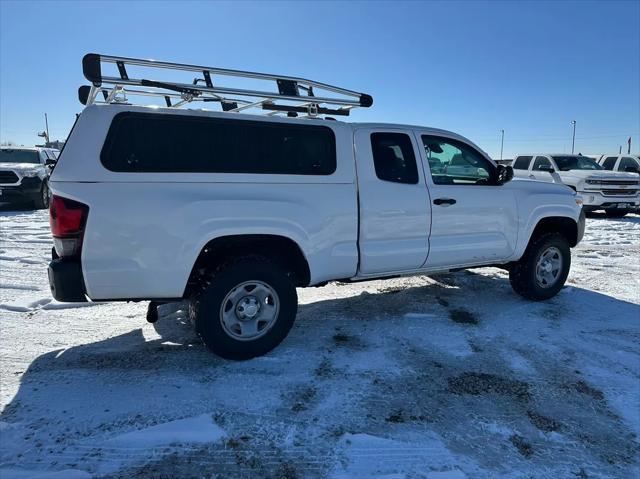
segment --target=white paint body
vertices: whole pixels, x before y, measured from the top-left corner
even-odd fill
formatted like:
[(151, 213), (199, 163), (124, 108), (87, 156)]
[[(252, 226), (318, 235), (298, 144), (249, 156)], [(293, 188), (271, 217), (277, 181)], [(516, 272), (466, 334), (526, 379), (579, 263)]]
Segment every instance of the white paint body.
[[(420, 134), (433, 134), (463, 141), (488, 157), (474, 144), (454, 133), (416, 126), (346, 123), (335, 121), (269, 117), (196, 110), (155, 109), (122, 105), (94, 105), (83, 110), (49, 182), (52, 192), (89, 205), (89, 214), (83, 243), (81, 263), (87, 294), (92, 300), (138, 298), (181, 298), (191, 270), (204, 245), (213, 239), (229, 235), (274, 234), (296, 241), (309, 265), (311, 285), (334, 279), (360, 279), (406, 274), (419, 274), (487, 264), (507, 263), (520, 258), (537, 223), (545, 217), (566, 217), (578, 222), (581, 211), (573, 192), (562, 185), (515, 180), (500, 186), (460, 185), (434, 185), (420, 139)], [(332, 175), (320, 176), (199, 173), (120, 173), (107, 170), (100, 162), (100, 153), (113, 116), (121, 111), (137, 111), (243, 119), (271, 122), (306, 122), (332, 128), (336, 139), (337, 169)], [(412, 139), (420, 177), (417, 185), (398, 184), (379, 180), (374, 171), (369, 135), (375, 131), (407, 133)], [(434, 206), (432, 199), (446, 196), (458, 200), (454, 205)]]

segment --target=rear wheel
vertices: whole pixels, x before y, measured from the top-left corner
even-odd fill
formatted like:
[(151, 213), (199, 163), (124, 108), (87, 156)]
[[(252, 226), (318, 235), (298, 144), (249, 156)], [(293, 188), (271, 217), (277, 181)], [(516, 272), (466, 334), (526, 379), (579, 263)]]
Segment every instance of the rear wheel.
[(561, 290), (565, 283), (570, 269), (571, 260), (569, 243), (562, 235), (555, 233), (550, 233), (532, 240), (522, 258), (511, 267), (509, 275), (510, 282), (515, 292), (528, 299), (537, 300), (544, 300), (553, 297)]
[(606, 216), (610, 218), (620, 218), (624, 217), (628, 212), (629, 214), (629, 210), (623, 209), (606, 209), (605, 212)]
[(297, 296), (295, 287), (285, 269), (263, 257), (245, 257), (218, 268), (208, 286), (192, 300), (190, 311), (195, 324), (196, 331), (210, 351), (224, 358), (238, 360), (248, 359), (265, 354), (282, 342), (292, 327), (297, 311)]

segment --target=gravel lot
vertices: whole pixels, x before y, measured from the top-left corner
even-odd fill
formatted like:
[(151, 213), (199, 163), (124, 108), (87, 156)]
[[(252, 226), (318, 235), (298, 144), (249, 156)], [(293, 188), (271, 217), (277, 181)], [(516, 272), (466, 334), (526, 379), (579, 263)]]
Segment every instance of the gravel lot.
[(299, 290), (301, 301), (297, 323), (286, 341), (268, 356), (245, 362), (227, 362), (207, 353), (190, 328), (183, 304), (163, 305), (160, 319), (154, 326), (145, 322), (146, 303), (67, 305), (51, 300), (46, 275), (51, 245), (46, 211), (0, 213), (0, 478), (149, 478), (168, 477), (221, 478), (527, 478), (632, 478), (640, 474), (640, 216), (611, 221), (601, 216), (588, 219), (586, 238), (573, 253), (573, 266), (566, 289), (549, 302), (530, 303), (512, 293), (504, 271), (488, 268), (434, 277), (419, 277)]

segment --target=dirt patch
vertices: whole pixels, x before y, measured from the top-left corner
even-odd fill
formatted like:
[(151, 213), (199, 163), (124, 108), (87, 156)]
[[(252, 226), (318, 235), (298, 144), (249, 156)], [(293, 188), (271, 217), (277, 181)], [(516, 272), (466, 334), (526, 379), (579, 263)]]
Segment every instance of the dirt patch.
[(526, 441), (523, 437), (516, 434), (517, 435), (511, 435), (509, 439), (511, 443), (515, 446), (519, 453), (524, 457), (528, 459), (533, 456), (534, 452), (532, 445)]
[(532, 424), (537, 428), (545, 432), (552, 432), (557, 431), (561, 428), (561, 424), (557, 421), (551, 418), (544, 416), (540, 414), (535, 411), (529, 410), (527, 414)]
[(404, 409), (398, 409), (385, 418), (385, 422), (390, 423), (397, 424), (401, 424), (409, 422), (422, 422), (429, 421), (429, 418), (427, 416), (423, 415), (408, 414)]
[(604, 400), (605, 397), (603, 392), (591, 386), (583, 380), (580, 380), (575, 383), (572, 386), (576, 391), (582, 394), (592, 397), (592, 398), (600, 401)]
[(332, 366), (331, 362), (328, 358), (324, 358), (319, 365), (314, 371), (315, 375), (320, 378), (329, 378), (335, 374), (335, 370)]
[(468, 342), (471, 349), (474, 353), (480, 353), (484, 351), (482, 347), (478, 345), (475, 341), (469, 340)]
[(392, 294), (396, 294), (401, 292), (405, 290), (407, 288), (395, 286), (390, 286), (392, 287), (383, 287), (379, 289), (378, 290), (379, 293)]
[(308, 409), (311, 401), (315, 398), (317, 394), (317, 390), (313, 387), (307, 387), (301, 389), (294, 394), (294, 402), (291, 408), (292, 412), (300, 412), (304, 411)]
[(550, 308), (546, 309), (541, 312), (541, 316), (551, 320), (557, 320), (561, 319), (566, 316), (565, 315), (565, 311), (561, 308), (555, 307), (554, 308)]
[(478, 318), (472, 313), (468, 311), (459, 309), (449, 311), (449, 313), (451, 320), (457, 323), (462, 324), (468, 324), (477, 325), (479, 322)]
[(406, 422), (406, 420), (404, 416), (404, 411), (400, 410), (394, 413), (390, 414), (385, 420), (386, 422), (393, 423), (402, 423)]
[(512, 397), (522, 401), (528, 401), (531, 397), (529, 384), (522, 381), (509, 379), (487, 373), (465, 372), (457, 376), (448, 379), (449, 390), (455, 394), (460, 394), (479, 395), (491, 393)]
[(345, 334), (341, 333), (336, 333), (332, 338), (335, 344), (338, 345), (343, 345), (349, 343), (352, 339), (351, 337)]
[(242, 435), (244, 436), (230, 438), (225, 441), (226, 448), (227, 447), (233, 449), (239, 449), (246, 445), (249, 441), (250, 437), (246, 435)]
[(332, 337), (332, 341), (335, 346), (340, 347), (345, 347), (357, 349), (362, 349), (364, 346), (363, 342), (357, 337), (350, 335), (344, 333), (338, 330)]
[(299, 475), (295, 465), (289, 462), (286, 462), (281, 465), (276, 473), (276, 477), (283, 479), (297, 479), (302, 476)]
[(444, 307), (448, 307), (450, 305), (449, 301), (439, 296), (437, 296), (436, 299), (439, 304)]

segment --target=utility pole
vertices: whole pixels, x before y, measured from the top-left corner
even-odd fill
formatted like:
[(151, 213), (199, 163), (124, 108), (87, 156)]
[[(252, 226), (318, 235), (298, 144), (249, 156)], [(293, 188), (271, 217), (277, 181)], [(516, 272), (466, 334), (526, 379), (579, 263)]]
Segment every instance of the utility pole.
[(621, 154), (622, 148), (621, 144), (619, 147), (619, 154)]
[(48, 122), (47, 113), (45, 113), (45, 117), (46, 133), (46, 142), (48, 143), (50, 140), (48, 125)]
[(503, 158), (503, 153), (504, 135), (504, 129), (501, 129), (501, 143), (500, 160), (504, 159)]
[(571, 122), (573, 126), (573, 130), (572, 147), (571, 154), (574, 154), (575, 140), (576, 123), (576, 119)]

